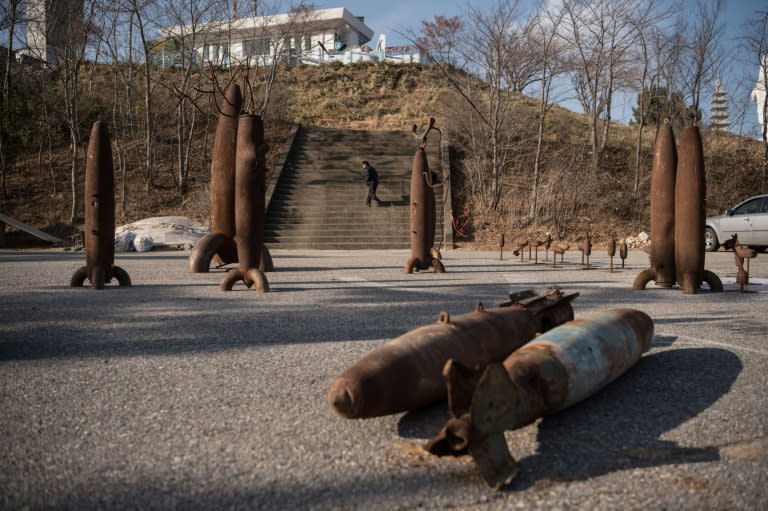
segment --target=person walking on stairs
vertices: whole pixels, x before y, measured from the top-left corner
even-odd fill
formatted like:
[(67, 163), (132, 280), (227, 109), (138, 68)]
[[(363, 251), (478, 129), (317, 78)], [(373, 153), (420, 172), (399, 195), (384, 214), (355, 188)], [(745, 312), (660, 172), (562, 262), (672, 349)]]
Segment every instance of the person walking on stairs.
[(378, 174), (374, 167), (371, 166), (367, 160), (363, 160), (363, 169), (365, 182), (368, 188), (368, 194), (366, 200), (366, 204), (369, 208), (371, 205), (371, 201), (375, 201), (376, 205), (380, 206), (382, 203), (376, 195), (376, 191), (378, 186)]

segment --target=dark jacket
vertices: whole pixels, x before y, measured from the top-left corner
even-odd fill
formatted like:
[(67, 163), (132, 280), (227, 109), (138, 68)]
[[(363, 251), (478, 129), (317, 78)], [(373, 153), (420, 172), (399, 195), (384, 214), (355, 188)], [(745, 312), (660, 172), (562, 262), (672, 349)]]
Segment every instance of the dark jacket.
[(365, 182), (368, 183), (372, 182), (378, 184), (378, 175), (376, 170), (370, 164), (364, 168), (364, 172)]

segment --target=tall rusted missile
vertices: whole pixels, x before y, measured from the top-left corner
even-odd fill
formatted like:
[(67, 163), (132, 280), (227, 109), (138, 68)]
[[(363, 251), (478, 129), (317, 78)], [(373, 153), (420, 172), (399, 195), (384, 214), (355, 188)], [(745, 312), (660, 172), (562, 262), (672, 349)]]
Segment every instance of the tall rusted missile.
[(432, 188), (433, 184), (424, 148), (418, 148), (414, 156), (410, 185), (410, 240), (411, 256), (404, 266), (405, 273), (411, 273), (415, 270), (423, 270), (431, 268), (440, 273), (444, 273), (444, 266), (440, 260), (432, 256), (435, 228), (435, 200)]
[(636, 277), (632, 288), (638, 290), (644, 289), (648, 282), (654, 280), (657, 286), (667, 288), (674, 286), (676, 282), (675, 259), (675, 195), (677, 170), (678, 164), (674, 133), (670, 124), (666, 120), (659, 130), (655, 146), (653, 164), (651, 175), (650, 204), (651, 239), (650, 268), (643, 271)]
[(436, 323), (418, 328), (386, 343), (364, 357), (332, 381), (327, 394), (328, 403), (337, 414), (349, 418), (374, 417), (421, 408), (446, 397), (446, 390), (441, 371), (447, 360), (454, 359), (469, 367), (480, 368), (493, 361), (501, 361), (540, 332), (546, 331), (573, 318), (573, 310), (569, 302), (578, 294), (564, 296), (557, 289), (541, 296), (530, 293), (511, 297), (510, 304), (486, 310), (480, 304), (475, 311), (452, 318), (445, 312), (441, 312)]
[(106, 123), (97, 120), (92, 126), (87, 153), (85, 184), (85, 239), (86, 265), (75, 272), (71, 280), (71, 287), (81, 287), (88, 278), (93, 289), (101, 289), (115, 277), (121, 286), (131, 286), (131, 281), (126, 271), (114, 264), (115, 211), (114, 188), (114, 176), (110, 137)]
[(262, 292), (270, 291), (266, 277), (260, 268), (264, 251), (265, 187), (265, 154), (267, 149), (264, 140), (264, 129), (261, 117), (254, 115), (240, 115), (237, 133), (235, 205), (236, 235), (235, 239), (239, 263), (239, 268), (228, 272), (219, 285), (222, 291), (230, 291), (235, 282), (242, 280), (249, 288)]
[(238, 262), (238, 256), (234, 238), (236, 233), (235, 218), (235, 166), (238, 119), (242, 106), (242, 96), (240, 88), (237, 84), (231, 84), (225, 93), (217, 123), (212, 152), (211, 173), (211, 233), (198, 240), (189, 258), (189, 272), (208, 272), (212, 259), (222, 265)]
[(700, 133), (697, 126), (689, 126), (683, 129), (680, 144), (680, 156), (677, 171), (675, 190), (675, 263), (677, 282), (685, 294), (694, 294), (701, 282), (707, 282), (712, 291), (723, 291), (722, 282), (715, 274), (704, 269), (705, 256), (704, 241), (705, 219), (706, 215), (705, 204), (706, 193), (703, 150)]
[(531, 423), (541, 416), (557, 412), (592, 395), (622, 374), (638, 361), (643, 353), (649, 350), (653, 334), (653, 322), (644, 312), (628, 309), (609, 309), (586, 315), (543, 334), (513, 353), (502, 363), (489, 364), (483, 371), (474, 371), (455, 361), (449, 361), (443, 370), (448, 387), (449, 405), (453, 417), (425, 447), (436, 455), (456, 455), (469, 452), (487, 483), (496, 490), (509, 482), (519, 473), (519, 465), (509, 453), (503, 431), (520, 428)]

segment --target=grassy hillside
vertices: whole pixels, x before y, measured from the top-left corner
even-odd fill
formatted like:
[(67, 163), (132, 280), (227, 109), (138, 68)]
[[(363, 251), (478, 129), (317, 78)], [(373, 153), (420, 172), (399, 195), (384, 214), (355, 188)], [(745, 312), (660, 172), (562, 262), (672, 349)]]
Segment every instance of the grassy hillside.
[[(590, 167), (587, 121), (582, 115), (554, 106), (548, 114), (538, 199), (540, 215), (536, 221), (529, 220), (531, 178), (536, 146), (536, 101), (521, 95), (514, 100), (509, 118), (511, 165), (503, 184), (503, 195), (498, 209), (488, 210), (469, 192), (463, 166), (473, 151), (467, 144), (468, 117), (465, 103), (450, 87), (438, 70), (430, 67), (362, 64), (349, 66), (297, 67), (281, 70), (270, 105), (267, 129), (271, 148), (269, 158), (272, 167), (283, 150), (285, 137), (293, 123), (361, 129), (409, 129), (412, 124), (424, 125), (433, 116), (451, 144), (455, 162), (452, 171), (453, 209), (460, 213), (466, 207), (472, 217), (468, 234), (459, 244), (494, 248), (503, 231), (509, 240), (548, 233), (563, 239), (575, 240), (588, 230), (598, 244), (612, 234), (620, 238), (648, 229), (648, 193), (655, 127), (646, 127), (641, 155), (640, 191), (634, 195), (636, 127), (613, 125), (604, 158), (597, 173)], [(175, 185), (175, 132), (172, 122), (177, 101), (168, 88), (158, 87), (152, 91), (155, 107), (162, 113), (156, 118), (156, 177), (150, 186), (143, 182), (139, 162), (143, 142), (138, 129), (134, 138), (123, 136), (120, 141), (120, 154), (132, 156), (116, 174), (118, 224), (150, 216), (183, 215), (207, 222), (209, 214), (209, 162), (216, 116), (210, 102), (198, 121), (188, 189), (182, 194)], [(55, 234), (68, 234), (75, 226), (67, 225), (72, 201), (67, 137), (59, 137), (50, 147), (29, 147), (13, 158), (6, 180), (7, 195), (0, 205), (4, 213)], [(761, 144), (728, 134), (704, 133), (709, 213), (720, 212), (740, 200), (760, 191)], [(89, 80), (83, 84), (88, 115), (83, 118), (110, 118), (114, 109), (110, 102), (115, 87), (108, 69), (90, 68)], [(77, 186), (82, 187), (82, 170)]]

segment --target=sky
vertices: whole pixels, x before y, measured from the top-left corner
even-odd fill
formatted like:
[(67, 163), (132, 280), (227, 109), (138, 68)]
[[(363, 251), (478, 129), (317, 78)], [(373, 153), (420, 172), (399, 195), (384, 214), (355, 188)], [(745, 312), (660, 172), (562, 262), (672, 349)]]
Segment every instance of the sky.
[[(768, 0), (724, 0), (724, 13), (723, 20), (725, 27), (723, 42), (728, 48), (727, 69), (723, 69), (722, 84), (728, 95), (728, 106), (733, 133), (757, 137), (759, 129), (756, 113), (756, 105), (748, 99), (758, 77), (757, 66), (743, 62), (748, 57), (739, 55), (736, 40), (743, 24), (756, 10), (768, 8)], [(382, 33), (386, 35), (387, 46), (408, 44), (407, 40), (399, 34), (411, 29), (417, 31), (422, 20), (433, 20), (436, 15), (449, 17), (465, 13), (468, 2), (464, 0), (313, 0), (313, 4), (319, 8), (346, 7), (353, 15), (365, 17), (365, 23), (375, 32), (372, 41), (376, 42)], [(611, 117), (620, 122), (629, 122), (632, 109), (637, 103), (637, 93), (620, 95), (614, 98), (615, 106)], [(570, 110), (581, 111), (578, 103), (565, 91), (560, 94), (558, 102)], [(471, 7), (483, 10), (492, 6), (496, 0), (472, 0)], [(709, 102), (701, 106), (705, 117), (709, 116)], [(715, 87), (714, 82), (707, 93), (707, 97)]]

